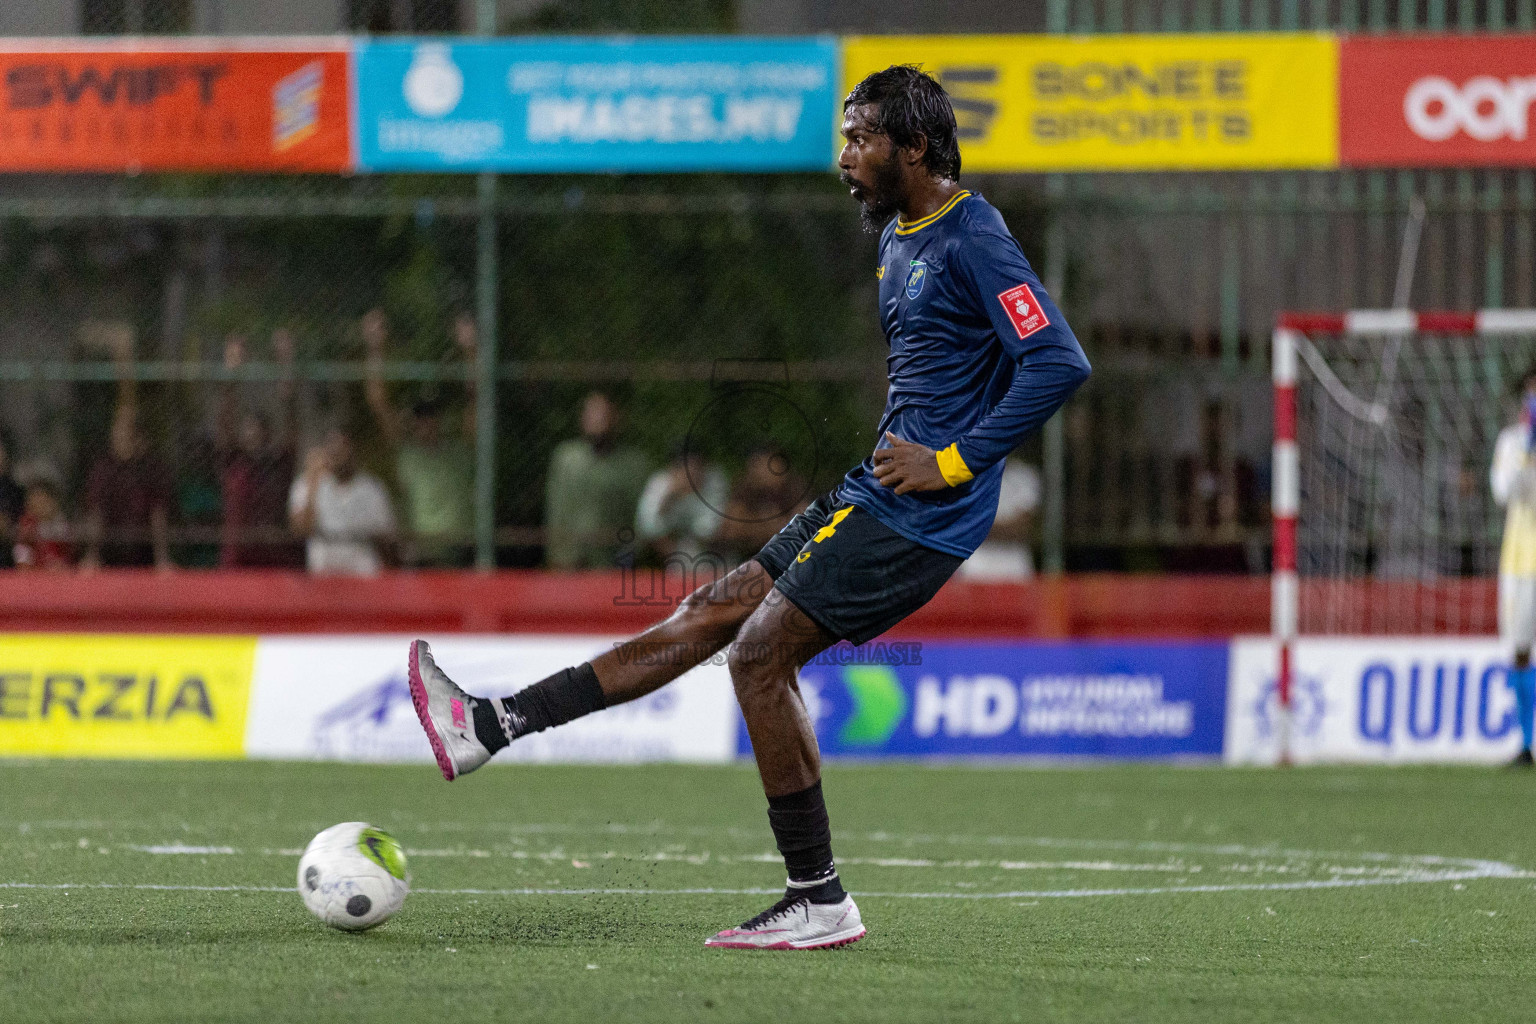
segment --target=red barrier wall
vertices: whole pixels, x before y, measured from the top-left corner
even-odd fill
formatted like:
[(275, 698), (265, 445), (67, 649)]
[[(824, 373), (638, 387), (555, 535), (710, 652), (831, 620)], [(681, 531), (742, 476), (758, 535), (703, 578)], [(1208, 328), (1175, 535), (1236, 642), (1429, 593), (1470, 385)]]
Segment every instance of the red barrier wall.
[[(391, 574), (375, 579), (319, 578), (292, 573), (256, 571), (159, 573), (145, 570), (73, 575), (16, 572), (0, 573), (0, 631), (181, 632), (283, 633), (302, 632), (547, 632), (630, 633), (667, 615), (667, 597), (647, 605), (635, 599), (636, 584), (615, 571), (558, 575), (535, 571), (507, 571), (490, 574), (428, 572)], [(1019, 584), (950, 582), (930, 604), (891, 633), (904, 638), (1222, 637), (1268, 631), (1268, 577), (1159, 577), (1083, 575)], [(650, 592), (643, 575), (638, 589)]]

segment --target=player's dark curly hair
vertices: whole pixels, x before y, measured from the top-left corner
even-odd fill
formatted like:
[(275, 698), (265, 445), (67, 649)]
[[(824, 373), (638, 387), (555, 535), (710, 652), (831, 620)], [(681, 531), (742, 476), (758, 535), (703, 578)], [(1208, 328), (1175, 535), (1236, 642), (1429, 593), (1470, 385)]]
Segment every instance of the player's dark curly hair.
[(872, 104), (877, 107), (874, 129), (888, 136), (896, 147), (911, 148), (920, 136), (926, 138), (927, 146), (923, 162), (933, 174), (956, 181), (962, 168), (958, 144), (956, 117), (949, 97), (939, 82), (915, 64), (892, 65), (866, 77), (849, 93), (843, 104), (844, 111), (853, 106)]

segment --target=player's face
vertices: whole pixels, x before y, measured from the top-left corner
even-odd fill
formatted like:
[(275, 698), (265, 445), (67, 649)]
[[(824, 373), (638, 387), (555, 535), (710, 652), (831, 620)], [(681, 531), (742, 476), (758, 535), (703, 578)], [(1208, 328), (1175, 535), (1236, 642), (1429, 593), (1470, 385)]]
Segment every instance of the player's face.
[(877, 109), (871, 104), (847, 108), (841, 130), (845, 142), (839, 156), (840, 179), (850, 190), (850, 194), (861, 206), (861, 220), (866, 230), (877, 232), (897, 213), (902, 196), (901, 170), (889, 136), (873, 129)]

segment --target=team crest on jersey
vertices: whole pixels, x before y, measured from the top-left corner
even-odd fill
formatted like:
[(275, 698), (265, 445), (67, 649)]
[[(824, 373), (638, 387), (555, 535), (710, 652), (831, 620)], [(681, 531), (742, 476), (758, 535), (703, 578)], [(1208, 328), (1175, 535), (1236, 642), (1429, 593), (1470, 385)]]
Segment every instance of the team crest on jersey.
[(916, 299), (921, 292), (928, 276), (929, 267), (924, 261), (914, 260), (910, 262), (910, 267), (905, 287), (906, 294), (909, 300)]
[(1001, 293), (997, 297), (1003, 306), (1020, 339), (1024, 339), (1048, 326), (1050, 322), (1029, 286), (1022, 283)]

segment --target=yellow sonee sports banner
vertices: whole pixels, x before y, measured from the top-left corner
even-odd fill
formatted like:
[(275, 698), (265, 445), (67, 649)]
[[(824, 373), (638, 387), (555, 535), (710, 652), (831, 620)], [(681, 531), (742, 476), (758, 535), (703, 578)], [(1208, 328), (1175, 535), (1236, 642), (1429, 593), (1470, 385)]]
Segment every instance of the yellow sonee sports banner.
[(1322, 168), (1338, 166), (1338, 42), (1322, 34), (1207, 34), (1198, 35), (850, 37), (844, 44), (845, 91), (869, 73), (895, 63), (918, 63), (942, 81), (956, 108), (965, 171), (1037, 171), (1286, 168)]
[(256, 643), (255, 637), (22, 634), (0, 636), (0, 756), (58, 756), (172, 758), (241, 758)]

